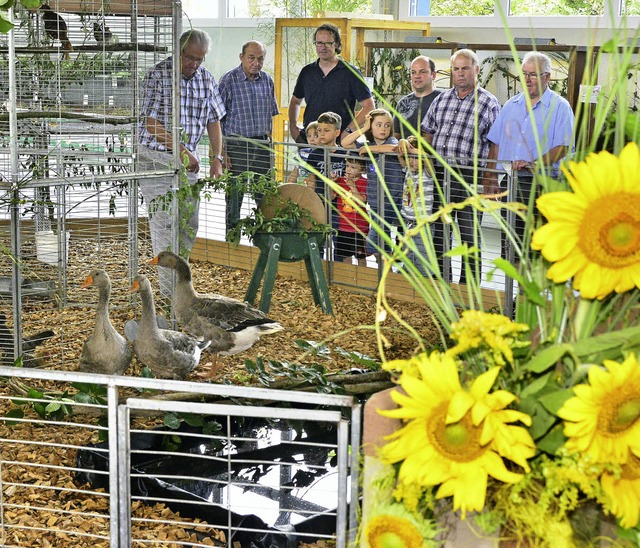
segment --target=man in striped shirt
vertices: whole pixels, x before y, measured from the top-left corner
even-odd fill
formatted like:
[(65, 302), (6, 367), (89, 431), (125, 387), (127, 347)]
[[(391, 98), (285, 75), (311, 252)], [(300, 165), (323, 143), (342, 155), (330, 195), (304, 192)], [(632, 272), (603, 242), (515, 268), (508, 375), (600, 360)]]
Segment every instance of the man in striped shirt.
[[(487, 135), (501, 108), (500, 104), (496, 97), (478, 85), (479, 60), (476, 54), (468, 49), (461, 49), (452, 54), (451, 63), (453, 87), (435, 98), (421, 124), (422, 135), (433, 147), (464, 179), (465, 185), (451, 175), (449, 203), (462, 202), (476, 191), (478, 180), (482, 178), (482, 173), (474, 174), (474, 165), (482, 167), (489, 154), (490, 145)], [(475, 256), (480, 253), (480, 219), (471, 205), (460, 209), (454, 209), (450, 214), (457, 220), (460, 244), (466, 244), (470, 250), (468, 268), (478, 283), (480, 282), (481, 267)], [(451, 272), (444, 272), (442, 255), (450, 246), (444, 239), (444, 224), (438, 220), (434, 224), (434, 244), (439, 257), (441, 274), (451, 282)], [(436, 165), (436, 185), (442, 188), (444, 177), (443, 165)], [(435, 212), (442, 204), (442, 194), (436, 189), (433, 208)], [(467, 284), (467, 266), (463, 260), (459, 283)]]
[[(187, 185), (181, 184), (182, 190), (188, 190), (179, 197), (179, 250), (173, 250), (188, 255), (192, 248), (198, 228), (199, 194), (188, 192), (197, 181), (200, 170), (200, 158), (196, 149), (206, 130), (210, 143), (210, 177), (222, 176), (222, 138), (220, 121), (226, 112), (214, 77), (202, 64), (210, 48), (210, 37), (203, 31), (191, 28), (180, 36), (180, 133), (181, 139), (178, 145), (182, 164), (186, 170)], [(172, 124), (173, 70), (175, 60), (172, 56), (155, 65), (145, 77), (142, 91), (141, 120), (139, 126), (139, 140), (138, 157), (140, 169), (144, 171), (175, 170)], [(172, 189), (173, 177), (168, 175), (141, 179), (140, 188), (149, 210), (152, 245), (154, 254), (172, 247), (171, 234), (173, 219), (168, 192)], [(162, 267), (160, 273), (161, 289), (167, 296), (170, 278)]]
[[(222, 119), (222, 132), (225, 138), (225, 166), (233, 176), (239, 177), (246, 173), (257, 174), (266, 174), (272, 166), (272, 156), (270, 142), (272, 127), (272, 118), (279, 113), (272, 78), (262, 70), (267, 50), (261, 43), (253, 40), (245, 43), (242, 47), (239, 66), (227, 72), (220, 78), (219, 87), (227, 115)], [(243, 197), (243, 189), (234, 185), (227, 192), (226, 226), (228, 231), (238, 223)], [(245, 186), (240, 179), (239, 187)], [(250, 175), (247, 183), (251, 183)]]

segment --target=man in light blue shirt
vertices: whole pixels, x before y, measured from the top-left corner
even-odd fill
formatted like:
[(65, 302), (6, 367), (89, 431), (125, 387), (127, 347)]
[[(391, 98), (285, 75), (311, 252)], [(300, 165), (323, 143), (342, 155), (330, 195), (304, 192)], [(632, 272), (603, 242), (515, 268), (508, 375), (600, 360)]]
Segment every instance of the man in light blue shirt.
[[(549, 88), (551, 73), (551, 60), (546, 54), (538, 52), (529, 52), (524, 57), (522, 64), (526, 85), (526, 91), (518, 94), (505, 103), (488, 133), (487, 137), (490, 142), (489, 159), (495, 162), (488, 164), (490, 168), (501, 163), (504, 170), (517, 177), (517, 196), (507, 196), (507, 201), (517, 201), (532, 206), (532, 191), (535, 186), (534, 173), (543, 170), (552, 177), (557, 175), (560, 160), (565, 157), (571, 146), (574, 120), (574, 115), (568, 101)], [(495, 193), (499, 191), (496, 173), (487, 173), (483, 181), (486, 193)], [(516, 217), (515, 231), (520, 245), (524, 241), (525, 223), (520, 217)], [(526, 94), (530, 100), (530, 107), (527, 103)]]

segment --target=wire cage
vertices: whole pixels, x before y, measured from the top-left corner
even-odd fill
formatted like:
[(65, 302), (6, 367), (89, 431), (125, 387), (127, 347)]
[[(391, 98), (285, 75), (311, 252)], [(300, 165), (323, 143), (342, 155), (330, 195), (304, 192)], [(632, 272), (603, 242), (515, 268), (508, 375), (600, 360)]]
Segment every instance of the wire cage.
[[(62, 308), (93, 300), (93, 292), (78, 292), (78, 287), (90, 269), (102, 267), (124, 286), (135, 276), (140, 253), (144, 254), (148, 238), (146, 205), (138, 201), (137, 182), (142, 175), (135, 161), (141, 81), (151, 66), (174, 52), (174, 39), (181, 23), (180, 3), (171, 0), (141, 1), (117, 0), (53, 0), (32, 11), (16, 4), (14, 13), (15, 29), (0, 42), (0, 78), (3, 82), (0, 120), (0, 242), (3, 252), (0, 261), (0, 303), (4, 332), (2, 351), (4, 364), (23, 355), (22, 325), (39, 333), (55, 324), (55, 337), (72, 340), (84, 326), (65, 325)], [(129, 302), (127, 291), (117, 291), (112, 302), (116, 310)], [(45, 357), (52, 367), (64, 363), (65, 351)], [(39, 357), (24, 353), (23, 359), (37, 362)]]

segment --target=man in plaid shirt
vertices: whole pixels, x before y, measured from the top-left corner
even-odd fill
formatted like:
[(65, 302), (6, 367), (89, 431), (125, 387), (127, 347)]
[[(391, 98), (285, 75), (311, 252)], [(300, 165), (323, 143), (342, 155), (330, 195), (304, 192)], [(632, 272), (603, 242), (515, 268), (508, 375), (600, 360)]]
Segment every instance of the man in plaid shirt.
[[(200, 159), (197, 149), (199, 143), (206, 130), (210, 141), (210, 177), (222, 176), (222, 137), (220, 121), (225, 114), (225, 109), (214, 77), (202, 64), (210, 47), (210, 38), (204, 31), (192, 29), (183, 33), (180, 38), (181, 53), (179, 58), (181, 75), (180, 88), (180, 125), (181, 141), (178, 145), (182, 163), (185, 167), (189, 188), (196, 183), (200, 169)], [(142, 91), (141, 118), (139, 129), (139, 166), (143, 171), (175, 170), (172, 128), (172, 107), (174, 58), (170, 57), (153, 66), (145, 78)], [(167, 175), (140, 180), (140, 188), (149, 209), (151, 237), (154, 253), (171, 248), (171, 231), (173, 216), (167, 203), (154, 199), (166, 195), (172, 188), (173, 176)], [(198, 228), (199, 195), (180, 196), (179, 219), (179, 253), (188, 254), (193, 246)], [(160, 276), (162, 293), (168, 296), (170, 279), (165, 269), (160, 268)]]
[[(451, 59), (451, 68), (454, 87), (436, 97), (421, 124), (422, 135), (447, 162), (458, 171), (465, 181), (465, 186), (452, 176), (449, 203), (463, 202), (470, 194), (468, 187), (475, 191), (478, 179), (482, 179), (482, 173), (474, 174), (474, 159), (478, 159), (477, 165), (482, 166), (489, 153), (489, 143), (487, 135), (501, 107), (496, 97), (478, 85), (479, 63), (477, 55), (469, 49), (462, 49), (455, 52)], [(480, 249), (481, 245), (479, 226), (480, 222), (473, 207), (468, 206), (462, 209), (453, 210), (451, 214), (457, 220), (461, 243)], [(444, 241), (444, 224), (437, 220), (434, 224), (434, 242), (437, 248), (441, 274), (451, 280), (451, 272), (444, 273), (442, 254), (449, 248), (449, 243)], [(480, 281), (481, 267), (473, 253), (469, 257), (469, 268), (475, 279)], [(445, 169), (439, 164), (436, 168), (436, 186), (442, 187)], [(436, 190), (434, 197), (434, 212), (442, 205), (442, 195)], [(467, 270), (463, 261), (459, 283), (464, 285), (467, 281)]]
[[(279, 113), (272, 78), (262, 70), (267, 50), (261, 43), (253, 40), (243, 44), (240, 56), (240, 65), (224, 74), (219, 80), (219, 90), (227, 113), (222, 122), (222, 131), (225, 138), (225, 166), (233, 176), (240, 176), (245, 173), (266, 174), (272, 166), (272, 156), (270, 142), (272, 127), (272, 118)], [(235, 188), (227, 192), (227, 203), (226, 222), (227, 230), (233, 228), (239, 220), (243, 194), (240, 189)]]

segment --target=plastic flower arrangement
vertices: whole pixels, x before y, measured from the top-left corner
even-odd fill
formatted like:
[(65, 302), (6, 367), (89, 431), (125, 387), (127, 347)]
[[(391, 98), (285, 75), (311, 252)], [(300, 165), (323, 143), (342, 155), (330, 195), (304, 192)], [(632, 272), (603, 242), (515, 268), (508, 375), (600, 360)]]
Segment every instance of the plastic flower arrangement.
[[(585, 546), (605, 536), (620, 546), (640, 546), (640, 247), (640, 125), (638, 115), (618, 113), (607, 151), (581, 133), (576, 134), (577, 149), (562, 166), (563, 176), (556, 180), (540, 175), (539, 216), (531, 215), (531, 245), (517, 251), (518, 266), (498, 258), (496, 265), (520, 284), (514, 320), (499, 311), (485, 312), (480, 293), (471, 283), (463, 310), (449, 286), (436, 274), (428, 280), (410, 266), (402, 271), (433, 310), (443, 329), (440, 348), (427, 348), (385, 297), (384, 281), (394, 263), (409, 260), (402, 243), (387, 253), (379, 294), (379, 327), (390, 314), (417, 337), (419, 352), (411, 358), (384, 362), (398, 384), (389, 394), (394, 405), (378, 413), (397, 422), (397, 428), (386, 438), (376, 457), (388, 468), (374, 477), (375, 499), (361, 530), (364, 547), (440, 546), (447, 524), (442, 513), (452, 513), (472, 524), (476, 534), (511, 541), (514, 546)], [(612, 101), (601, 102), (596, 107), (595, 126), (602, 128), (611, 117)], [(477, 195), (464, 202), (480, 211), (495, 211), (490, 199)], [(609, 91), (610, 97), (627, 92), (619, 78)], [(424, 224), (448, 213), (445, 208), (424, 218)], [(385, 337), (380, 327), (380, 349), (384, 356)], [(515, 204), (500, 204), (505, 207), (521, 211)]]

